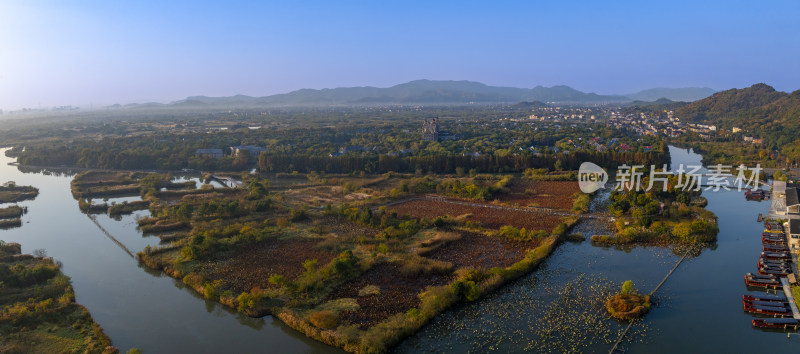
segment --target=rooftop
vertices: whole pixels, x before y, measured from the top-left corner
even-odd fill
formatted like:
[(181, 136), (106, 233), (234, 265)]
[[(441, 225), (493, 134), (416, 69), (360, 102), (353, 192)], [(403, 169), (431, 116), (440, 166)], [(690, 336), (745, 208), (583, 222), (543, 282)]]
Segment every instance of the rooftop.
[(790, 187), (786, 188), (786, 205), (787, 207), (797, 205), (799, 205), (800, 203), (797, 192), (797, 188), (793, 187)]
[(800, 234), (800, 220), (797, 219), (793, 219), (789, 221), (790, 229), (790, 234)]
[(774, 181), (773, 184), (773, 192), (776, 193), (785, 193), (786, 191), (786, 182), (784, 181)]

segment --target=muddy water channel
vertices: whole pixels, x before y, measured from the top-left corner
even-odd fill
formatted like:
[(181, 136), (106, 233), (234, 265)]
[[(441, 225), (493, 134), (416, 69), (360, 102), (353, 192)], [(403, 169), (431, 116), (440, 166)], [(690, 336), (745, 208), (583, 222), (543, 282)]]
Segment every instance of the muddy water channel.
[[(397, 351), (405, 353), (430, 352), (584, 352), (607, 353), (626, 325), (606, 316), (602, 300), (609, 294), (616, 291), (624, 280), (633, 280), (635, 287), (643, 292), (651, 291), (683, 255), (684, 250), (661, 247), (634, 247), (620, 248), (598, 247), (586, 241), (580, 243), (566, 243), (560, 246), (537, 271), (477, 302), (463, 305), (438, 317), (416, 335), (403, 342)], [(703, 191), (709, 203), (707, 208), (718, 216), (720, 231), (716, 245), (705, 249), (697, 256), (687, 258), (655, 295), (653, 307), (643, 320), (635, 324), (620, 347), (630, 353), (705, 353), (709, 352), (742, 353), (761, 352), (800, 353), (800, 338), (794, 335), (789, 340), (784, 332), (770, 332), (753, 329), (750, 323), (753, 317), (742, 312), (741, 295), (748, 292), (743, 282), (743, 274), (756, 271), (755, 264), (761, 249), (760, 233), (763, 228), (756, 220), (758, 213), (768, 213), (769, 202), (746, 201), (742, 193), (734, 191)], [(673, 170), (680, 164), (699, 164), (702, 156), (670, 146)], [(597, 233), (607, 233), (608, 226), (594, 219), (577, 224), (575, 231), (588, 237)], [(593, 208), (605, 208), (602, 195), (593, 202)]]

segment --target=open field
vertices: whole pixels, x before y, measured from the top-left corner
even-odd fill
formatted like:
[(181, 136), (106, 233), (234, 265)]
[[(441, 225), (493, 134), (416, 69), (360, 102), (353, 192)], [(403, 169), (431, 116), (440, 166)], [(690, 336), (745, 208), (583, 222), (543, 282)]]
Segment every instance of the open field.
[[(446, 284), (450, 281), (451, 276), (439, 274), (421, 274), (405, 275), (397, 265), (389, 263), (381, 263), (374, 266), (356, 278), (342, 285), (329, 294), (328, 299), (355, 298), (359, 306), (357, 311), (345, 311), (339, 316), (343, 322), (357, 325), (364, 330), (398, 313), (403, 313), (414, 307), (418, 307), (420, 301), (417, 294), (429, 286), (434, 286)], [(359, 291), (370, 285), (377, 286), (379, 293), (359, 296)]]
[(274, 287), (269, 281), (269, 277), (275, 274), (279, 274), (291, 280), (303, 273), (304, 269), (302, 265), (303, 261), (316, 259), (321, 264), (327, 264), (335, 257), (335, 253), (319, 249), (315, 246), (320, 240), (295, 238), (269, 240), (262, 244), (254, 246), (243, 247), (233, 252), (237, 256), (209, 261), (201, 266), (205, 277), (209, 279), (222, 279), (223, 286), (238, 293), (250, 290), (255, 287), (263, 288)]
[(503, 237), (494, 237), (474, 232), (461, 232), (461, 238), (444, 244), (428, 252), (419, 253), (424, 257), (432, 259), (451, 263), (456, 268), (470, 267), (487, 270), (494, 267), (507, 267), (522, 259), (529, 249), (535, 248), (540, 243), (537, 241), (529, 241), (515, 240)]
[(474, 205), (465, 205), (433, 200), (411, 200), (388, 207), (390, 211), (395, 212), (399, 215), (408, 215), (415, 218), (432, 218), (444, 215), (455, 218), (461, 216), (467, 220), (477, 222), (488, 228), (497, 228), (507, 225), (530, 230), (550, 230), (562, 222), (562, 216), (552, 215), (544, 213), (492, 208), (492, 204), (475, 202)]
[(573, 205), (574, 194), (580, 192), (579, 186), (576, 181), (533, 181), (522, 178), (518, 178), (513, 180), (509, 187), (509, 192), (497, 195), (495, 199), (501, 202), (521, 206), (534, 206), (566, 210), (572, 209)]

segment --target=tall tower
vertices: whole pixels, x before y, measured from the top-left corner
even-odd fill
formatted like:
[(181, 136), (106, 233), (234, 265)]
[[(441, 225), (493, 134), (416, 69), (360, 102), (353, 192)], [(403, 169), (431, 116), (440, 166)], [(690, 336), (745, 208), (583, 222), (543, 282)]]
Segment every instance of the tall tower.
[(423, 140), (430, 141), (439, 141), (439, 122), (438, 118), (434, 118), (430, 120), (424, 120), (423, 125), (423, 129), (422, 136)]

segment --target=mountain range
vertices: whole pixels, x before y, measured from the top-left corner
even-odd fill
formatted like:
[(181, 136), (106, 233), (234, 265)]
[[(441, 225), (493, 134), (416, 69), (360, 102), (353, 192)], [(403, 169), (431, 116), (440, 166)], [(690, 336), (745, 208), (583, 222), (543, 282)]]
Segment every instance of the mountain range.
[[(481, 104), (514, 103), (529, 101), (566, 104), (595, 104), (631, 102), (635, 100), (652, 101), (663, 98), (675, 101), (692, 101), (706, 97), (715, 91), (708, 88), (656, 88), (628, 95), (605, 95), (584, 92), (562, 85), (549, 87), (539, 86), (532, 88), (523, 88), (492, 86), (472, 81), (454, 81), (416, 80), (386, 88), (370, 87), (347, 87), (328, 89), (303, 89), (281, 94), (259, 97), (240, 95), (224, 97), (192, 96), (161, 106), (168, 107), (197, 108), (215, 106), (235, 107), (329, 105), (417, 104)], [(160, 104), (148, 103), (128, 105), (124, 107), (152, 107)]]

